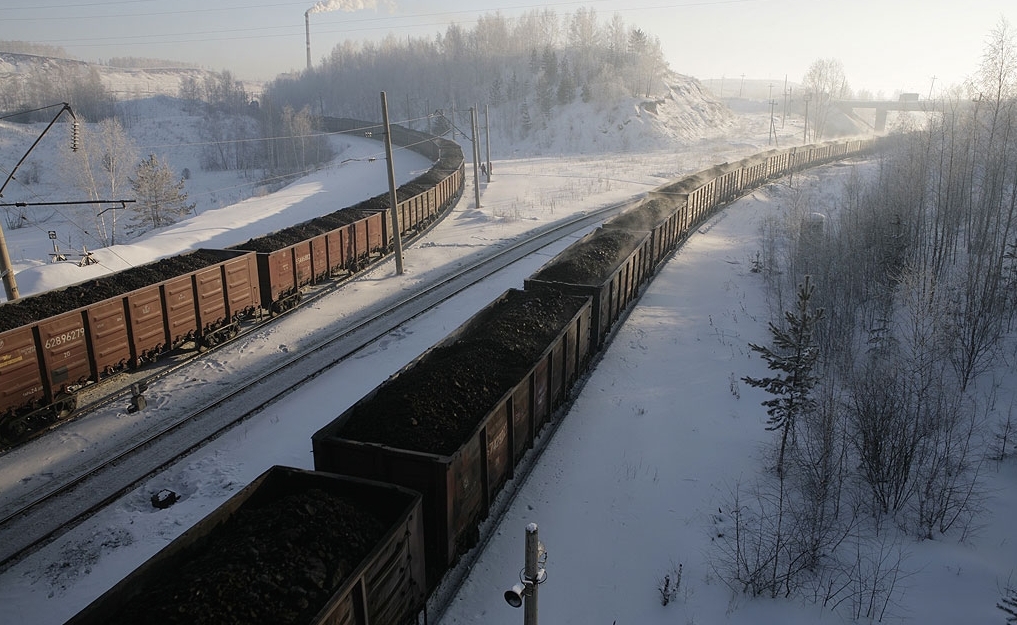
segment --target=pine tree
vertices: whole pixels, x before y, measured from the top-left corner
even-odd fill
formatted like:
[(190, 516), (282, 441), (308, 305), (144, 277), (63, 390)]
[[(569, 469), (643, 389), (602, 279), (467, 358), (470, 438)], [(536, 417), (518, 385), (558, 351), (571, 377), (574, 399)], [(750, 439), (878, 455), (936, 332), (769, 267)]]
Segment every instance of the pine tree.
[(489, 92), (489, 102), (492, 107), (496, 107), (500, 105), (506, 100), (503, 92), (504, 86), (504, 82), (500, 76), (496, 76), (492, 82)]
[(811, 389), (819, 382), (814, 370), (819, 357), (819, 350), (814, 340), (815, 328), (825, 315), (823, 309), (811, 310), (809, 304), (815, 288), (807, 275), (799, 287), (796, 311), (785, 313), (786, 329), (770, 323), (769, 329), (773, 339), (773, 349), (750, 343), (750, 348), (761, 355), (770, 370), (782, 372), (776, 376), (760, 378), (744, 377), (744, 381), (753, 387), (762, 388), (775, 397), (763, 402), (769, 416), (766, 430), (782, 432), (777, 467), (778, 476), (783, 477), (785, 453), (789, 439), (793, 440), (796, 419), (815, 404), (809, 396)]
[(554, 87), (543, 74), (538, 80), (536, 86), (536, 99), (539, 112), (546, 117), (549, 117), (554, 105)]
[(550, 84), (555, 84), (557, 80), (558, 68), (558, 58), (556, 52), (549, 45), (545, 47), (541, 60), (541, 69), (544, 75)]
[(524, 98), (520, 106), (520, 114), (523, 133), (524, 137), (529, 135), (533, 128), (533, 123), (529, 111), (527, 102)]
[(567, 58), (563, 56), (559, 72), (560, 79), (557, 90), (557, 100), (559, 104), (566, 105), (572, 102), (575, 98), (576, 85), (575, 78), (572, 72), (569, 68), (569, 64)]
[(194, 203), (187, 204), (187, 195), (184, 189), (184, 178), (174, 181), (174, 174), (168, 165), (161, 161), (153, 154), (139, 164), (134, 178), (129, 180), (135, 195), (136, 203), (134, 207), (139, 222), (135, 229), (139, 232), (176, 223), (179, 217), (189, 214), (195, 207)]
[(536, 75), (540, 72), (541, 68), (541, 58), (536, 49), (534, 47), (531, 51), (529, 67), (531, 74)]
[(998, 608), (1006, 614), (1006, 623), (1017, 623), (1017, 589), (1008, 586), (1007, 591), (1007, 595), (1002, 598), (1000, 602), (996, 604)]

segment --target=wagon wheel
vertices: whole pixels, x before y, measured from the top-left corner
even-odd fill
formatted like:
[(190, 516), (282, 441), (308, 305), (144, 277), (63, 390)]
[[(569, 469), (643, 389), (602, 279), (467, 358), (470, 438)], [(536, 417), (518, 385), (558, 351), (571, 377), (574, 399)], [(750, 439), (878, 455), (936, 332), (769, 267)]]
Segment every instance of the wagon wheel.
[(20, 418), (13, 418), (4, 423), (0, 424), (0, 446), (5, 446), (17, 443), (24, 438), (28, 431), (28, 429), (24, 419)]
[(54, 404), (54, 412), (57, 419), (63, 419), (70, 416), (77, 409), (77, 396), (73, 394), (64, 394), (56, 397)]

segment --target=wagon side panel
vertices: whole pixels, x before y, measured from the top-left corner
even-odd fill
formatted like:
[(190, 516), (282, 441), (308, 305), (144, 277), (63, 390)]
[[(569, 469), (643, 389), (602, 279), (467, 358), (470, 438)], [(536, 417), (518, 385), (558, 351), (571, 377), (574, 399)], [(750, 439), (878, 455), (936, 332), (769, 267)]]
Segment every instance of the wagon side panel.
[(6, 414), (26, 406), (32, 406), (45, 401), (46, 395), (35, 340), (31, 325), (0, 333), (0, 419)]
[(166, 323), (169, 337), (169, 345), (177, 346), (186, 341), (191, 339), (196, 335), (198, 328), (194, 290), (192, 274), (188, 274), (165, 281), (162, 286), (163, 296), (165, 304)]
[(64, 391), (93, 377), (87, 341), (87, 332), (83, 314), (79, 311), (73, 311), (39, 322), (36, 326), (38, 333), (38, 343), (41, 347), (45, 373), (53, 394)]
[(109, 374), (125, 367), (131, 362), (131, 349), (123, 298), (116, 298), (93, 305), (87, 309), (89, 338), (93, 349), (92, 354), (97, 372)]
[(126, 295), (130, 334), (133, 356), (136, 364), (149, 361), (153, 359), (166, 348), (168, 342), (165, 324), (162, 296), (160, 285), (156, 284), (130, 293)]

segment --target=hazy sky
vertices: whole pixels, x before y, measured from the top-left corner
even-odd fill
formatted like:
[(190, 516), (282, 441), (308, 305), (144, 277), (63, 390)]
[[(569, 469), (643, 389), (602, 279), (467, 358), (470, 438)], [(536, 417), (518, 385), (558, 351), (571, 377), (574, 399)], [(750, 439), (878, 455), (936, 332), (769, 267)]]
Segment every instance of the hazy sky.
[[(312, 59), (316, 64), (344, 39), (379, 39), (389, 32), (399, 36), (432, 36), (452, 22), (471, 28), (477, 15), (499, 11), (508, 18), (523, 11), (546, 7), (564, 16), (581, 7), (593, 8), (603, 23), (618, 12), (627, 24), (637, 26), (659, 38), (673, 70), (703, 79), (724, 77), (733, 86), (742, 78), (799, 81), (814, 59), (839, 58), (852, 87), (891, 95), (897, 90), (918, 92), (924, 97), (933, 89), (960, 83), (977, 69), (989, 33), (1004, 18), (1017, 29), (1017, 4), (1012, 0), (838, 0), (703, 0), (699, 1), (619, 0), (536, 3), (523, 0), (476, 0), (470, 3), (446, 0), (322, 0), (320, 4), (361, 8), (310, 13)], [(79, 59), (95, 61), (120, 55), (187, 61), (215, 71), (228, 69), (241, 79), (272, 79), (276, 74), (306, 67), (305, 12), (318, 5), (313, 1), (261, 0), (33, 0), (0, 0), (0, 40), (23, 40), (60, 46)]]

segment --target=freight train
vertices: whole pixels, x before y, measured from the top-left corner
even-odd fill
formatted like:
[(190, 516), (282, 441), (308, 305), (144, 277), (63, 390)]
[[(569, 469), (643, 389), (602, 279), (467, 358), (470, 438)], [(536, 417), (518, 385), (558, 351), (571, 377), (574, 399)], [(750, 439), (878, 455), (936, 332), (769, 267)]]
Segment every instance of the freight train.
[[(662, 264), (697, 227), (727, 203), (777, 176), (872, 150), (872, 140), (793, 148), (718, 166), (651, 192), (643, 202), (611, 219), (538, 269), (519, 289), (510, 289), (442, 340), (370, 392), (312, 436), (314, 471), (275, 466), (76, 615), (71, 625), (129, 622), (140, 614), (149, 625), (198, 622), (259, 622), (315, 624), (397, 625), (427, 619), (426, 603), (461, 557), (478, 542), (480, 525), (491, 513), (498, 494), (523, 469), (521, 464), (544, 428), (561, 414), (575, 387), (605, 347), (621, 318)], [(353, 526), (353, 521), (333, 516), (325, 503), (350, 491), (349, 506), (377, 518), (374, 534), (336, 536), (332, 528)], [(331, 564), (350, 542), (371, 542), (341, 572)], [(269, 523), (283, 513), (296, 520)], [(230, 555), (209, 562), (206, 553)], [(374, 514), (379, 507), (388, 507), (390, 515)], [(283, 552), (275, 561), (266, 554)]]
[[(308, 288), (361, 271), (393, 249), (394, 233), (388, 193), (224, 250), (198, 250), (74, 285), (0, 305), (0, 450), (17, 444), (76, 411), (78, 391), (126, 370), (143, 366), (182, 346), (210, 347), (236, 336), (245, 321), (281, 313), (297, 304)], [(416, 235), (448, 213), (461, 196), (464, 184), (464, 157), (459, 144), (398, 126), (391, 126), (392, 142), (427, 156), (434, 164), (429, 171), (397, 189), (399, 234), (406, 239)], [(358, 120), (327, 118), (323, 120), (324, 131), (382, 136), (383, 127)]]

